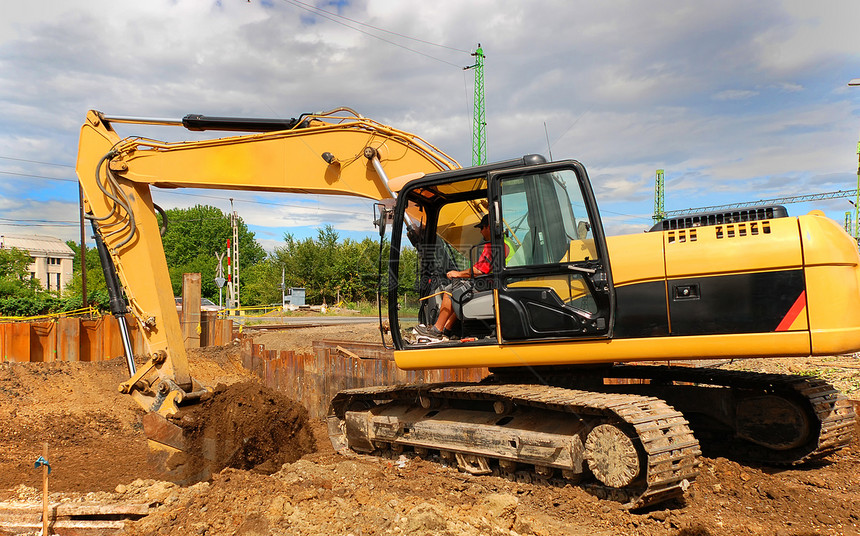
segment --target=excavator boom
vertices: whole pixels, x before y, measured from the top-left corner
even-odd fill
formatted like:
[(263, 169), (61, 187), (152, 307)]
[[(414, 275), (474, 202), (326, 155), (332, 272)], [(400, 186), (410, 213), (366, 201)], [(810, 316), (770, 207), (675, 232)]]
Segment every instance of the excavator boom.
[[(91, 110), (81, 131), (76, 170), (83, 190), (88, 217), (95, 222), (128, 298), (130, 312), (144, 327), (148, 355), (159, 354), (158, 376), (189, 390), (191, 383), (150, 187), (172, 188), (187, 187), (353, 196), (375, 199), (392, 198), (388, 177), (458, 168), (457, 162), (417, 136), (380, 124), (344, 108), (329, 112), (304, 116), (299, 120), (241, 120), (188, 115), (183, 121), (153, 120), (123, 117), (112, 118)], [(192, 130), (224, 129), (264, 131), (259, 133), (190, 142), (167, 143), (143, 138), (121, 138), (112, 127), (114, 123), (182, 125)], [(126, 388), (139, 395), (142, 391), (130, 385)], [(141, 404), (150, 408), (149, 399)]]
[[(394, 197), (387, 177), (459, 168), (458, 163), (419, 137), (369, 120), (344, 107), (330, 112), (304, 115), (300, 120), (241, 120), (188, 115), (181, 121), (107, 116), (90, 110), (81, 131), (76, 171), (84, 194), (85, 211), (93, 226), (107, 279), (113, 281), (112, 308), (123, 328), (126, 314), (135, 317), (142, 329), (147, 362), (137, 370), (132, 356), (127, 355), (130, 376), (119, 388), (134, 397), (142, 408), (152, 413), (143, 421), (153, 450), (180, 451), (184, 442), (173, 439), (182, 433), (164, 418), (177, 413), (180, 404), (199, 399), (205, 389), (191, 378), (150, 187), (171, 188), (184, 187), (352, 196), (378, 200)], [(182, 126), (192, 130), (241, 130), (255, 133), (197, 141), (168, 143), (139, 137), (121, 138), (113, 128), (115, 123)], [(190, 477), (174, 470), (177, 480), (186, 480)], [(119, 289), (121, 284), (128, 302), (127, 311)], [(131, 351), (130, 343), (124, 345), (129, 355)], [(199, 468), (189, 468), (199, 477)]]

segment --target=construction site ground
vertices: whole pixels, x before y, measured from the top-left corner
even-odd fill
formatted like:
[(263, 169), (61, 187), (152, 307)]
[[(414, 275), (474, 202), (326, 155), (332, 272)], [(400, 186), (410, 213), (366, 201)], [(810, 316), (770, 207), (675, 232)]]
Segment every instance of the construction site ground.
[[(436, 534), (441, 535), (677, 535), (681, 536), (758, 535), (804, 536), (860, 534), (860, 446), (856, 438), (850, 447), (815, 465), (787, 468), (745, 466), (723, 458), (704, 458), (699, 477), (683, 499), (643, 511), (626, 511), (617, 503), (601, 500), (578, 488), (514, 482), (492, 476), (471, 476), (437, 461), (405, 455), (381, 460), (365, 456), (343, 457), (332, 450), (322, 421), (304, 421), (291, 409), (294, 426), (312, 433), (288, 446), (296, 456), (281, 451), (277, 464), (265, 461), (247, 469), (224, 469), (210, 481), (183, 488), (157, 479), (147, 464), (147, 445), (141, 426), (142, 411), (115, 386), (127, 376), (122, 358), (106, 362), (0, 363), (0, 502), (41, 504), (41, 471), (33, 468), (45, 442), (49, 443), (51, 502), (149, 505), (149, 515), (125, 524), (125, 533), (136, 535), (372, 535)], [(856, 397), (860, 373), (860, 362), (846, 357), (736, 361), (724, 367), (821, 375)], [(376, 325), (348, 325), (247, 333), (272, 349), (306, 350), (314, 339), (374, 340)], [(192, 375), (208, 385), (256, 382), (243, 368), (236, 345), (190, 352)]]

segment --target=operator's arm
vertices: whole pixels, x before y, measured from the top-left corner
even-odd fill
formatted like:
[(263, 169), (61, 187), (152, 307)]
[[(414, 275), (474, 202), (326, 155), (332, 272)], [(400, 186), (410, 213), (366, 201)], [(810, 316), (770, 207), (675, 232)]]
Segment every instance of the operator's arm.
[(469, 269), (458, 271), (453, 269), (445, 274), (449, 279), (456, 278), (467, 278), (476, 275), (485, 275), (490, 273), (492, 268), (491, 261), (491, 247), (488, 241), (484, 246), (481, 254), (477, 262)]
[(446, 277), (450, 279), (457, 278), (467, 278), (472, 276), (472, 274), (477, 275), (485, 275), (484, 273), (474, 267), (470, 270), (461, 270), (463, 271), (452, 270), (446, 273)]

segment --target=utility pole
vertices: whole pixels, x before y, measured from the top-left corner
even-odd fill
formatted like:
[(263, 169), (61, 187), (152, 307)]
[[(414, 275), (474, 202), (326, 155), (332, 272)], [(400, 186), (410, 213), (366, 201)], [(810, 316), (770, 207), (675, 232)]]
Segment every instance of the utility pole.
[(472, 55), (476, 58), (474, 65), (464, 67), (464, 70), (474, 69), (475, 75), (474, 104), (473, 141), (472, 166), (482, 165), (487, 163), (486, 123), (486, 117), (484, 103), (485, 98), (484, 81), (484, 55), (480, 42), (476, 50)]
[(87, 278), (86, 263), (86, 242), (85, 223), (84, 200), (82, 187), (79, 182), (80, 219), (80, 237), (81, 241), (80, 252), (81, 279), (82, 283), (82, 308), (88, 308)]
[(231, 209), (230, 216), (232, 231), (232, 240), (228, 242), (228, 273), (231, 269), (233, 271), (227, 275), (231, 285), (228, 289), (229, 298), (232, 302), (232, 308), (240, 308), (240, 281), (239, 258), (238, 221), (238, 214), (233, 208), (233, 199), (230, 198)]
[(225, 254), (227, 262), (227, 274), (226, 278), (227, 294), (227, 301), (226, 306), (228, 309), (232, 309), (236, 307), (235, 298), (235, 287), (233, 281), (233, 271), (231, 251), (232, 251), (231, 244), (231, 239), (228, 239)]
[(858, 187), (856, 198), (854, 205), (854, 232), (852, 236), (860, 243), (860, 213), (858, 213), (860, 205), (860, 141), (858, 141), (857, 149), (858, 159), (858, 167), (857, 171)]
[(652, 217), (655, 223), (662, 221), (666, 218), (666, 214), (664, 206), (664, 169), (656, 169), (655, 195), (654, 213)]

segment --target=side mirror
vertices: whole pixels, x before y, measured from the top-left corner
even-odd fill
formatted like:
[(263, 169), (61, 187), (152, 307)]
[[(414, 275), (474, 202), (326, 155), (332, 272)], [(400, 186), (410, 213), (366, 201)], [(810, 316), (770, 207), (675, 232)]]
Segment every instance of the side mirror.
[(374, 203), (374, 216), (373, 223), (379, 230), (379, 236), (383, 239), (388, 224), (393, 223), (394, 207), (394, 199), (386, 199), (379, 203)]

